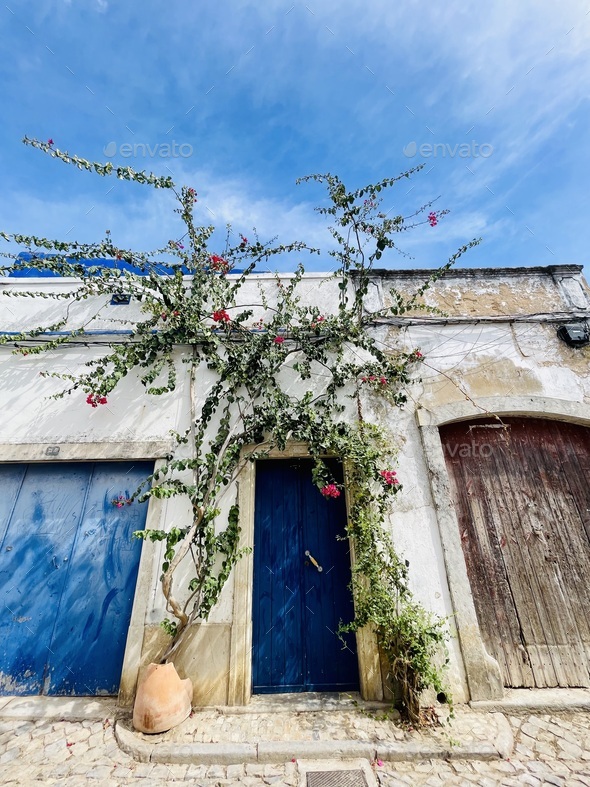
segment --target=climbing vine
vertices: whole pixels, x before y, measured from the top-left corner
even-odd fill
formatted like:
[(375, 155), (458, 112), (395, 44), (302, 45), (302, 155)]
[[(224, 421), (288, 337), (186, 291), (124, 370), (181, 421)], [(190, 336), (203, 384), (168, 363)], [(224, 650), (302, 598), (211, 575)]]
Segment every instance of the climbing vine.
[[(177, 188), (170, 178), (90, 162), (57, 149), (52, 140), (46, 143), (25, 138), (24, 142), (64, 162), (106, 177), (111, 175), (173, 192), (182, 226), (180, 237), (153, 251), (141, 252), (117, 246), (109, 231), (101, 242), (87, 244), (0, 232), (1, 238), (30, 252), (24, 257), (10, 251), (4, 255), (15, 258), (8, 269), (37, 268), (77, 280), (74, 292), (17, 292), (22, 296), (88, 301), (91, 314), (74, 326), (67, 310), (52, 323), (0, 338), (20, 355), (41, 354), (85, 337), (109, 298), (140, 304), (140, 316), (124, 325), (128, 333), (109, 342), (105, 351), (92, 346), (81, 373), (47, 372), (67, 383), (56, 396), (82, 396), (93, 409), (105, 405), (125, 377), (136, 374), (149, 396), (166, 396), (177, 388), (179, 371), (186, 366), (193, 410), (189, 428), (174, 434), (177, 448), (132, 499), (183, 497), (190, 502), (191, 517), (167, 530), (148, 529), (135, 536), (164, 543), (164, 560), (160, 579), (169, 617), (163, 623), (171, 641), (161, 660), (171, 660), (191, 625), (208, 617), (243, 550), (240, 546), (240, 514), (236, 498), (224, 527), (220, 526), (221, 504), (245, 464), (262, 458), (294, 441), (304, 443), (314, 461), (313, 480), (325, 498), (339, 497), (345, 490), (331, 475), (323, 456), (336, 455), (344, 465), (349, 511), (347, 532), (354, 549), (352, 584), (356, 618), (341, 625), (341, 633), (372, 625), (410, 718), (418, 723), (420, 693), (427, 688), (443, 691), (444, 675), (439, 665), (446, 637), (446, 623), (420, 606), (410, 591), (407, 564), (397, 555), (386, 525), (393, 499), (402, 487), (394, 467), (393, 438), (364, 417), (364, 409), (377, 396), (400, 408), (422, 360), (420, 349), (383, 348), (371, 330), (377, 320), (426, 309), (421, 296), (476, 240), (462, 247), (411, 296), (392, 289), (388, 305), (372, 312), (366, 308), (371, 271), (386, 249), (398, 250), (395, 237), (423, 223), (434, 227), (446, 211), (434, 211), (430, 202), (408, 217), (391, 217), (381, 209), (381, 194), (421, 168), (351, 191), (333, 174), (303, 178), (326, 188), (328, 201), (317, 209), (330, 223), (334, 246), (326, 253), (332, 257), (339, 296), (337, 307), (328, 314), (302, 296), (303, 263), (297, 263), (291, 276), (276, 276), (273, 288), (259, 286), (255, 302), (243, 306), (245, 284), (252, 293), (253, 272), (279, 255), (320, 253), (303, 242), (279, 245), (228, 230), (220, 243), (211, 226), (199, 226), (194, 219), (197, 192), (191, 187)], [(180, 585), (178, 568), (191, 560), (192, 578)], [(195, 394), (197, 380), (207, 382), (204, 394)], [(115, 267), (105, 266), (105, 259), (118, 261)]]

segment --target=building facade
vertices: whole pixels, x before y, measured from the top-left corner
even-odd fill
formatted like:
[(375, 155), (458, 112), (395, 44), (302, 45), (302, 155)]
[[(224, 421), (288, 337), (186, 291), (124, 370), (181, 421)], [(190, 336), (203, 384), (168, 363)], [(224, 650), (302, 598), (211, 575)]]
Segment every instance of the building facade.
[[(542, 268), (454, 269), (425, 293), (425, 301), (438, 312), (374, 322), (371, 331), (384, 350), (419, 347), (426, 360), (402, 410), (373, 397), (364, 402), (365, 417), (386, 429), (398, 451), (398, 476), (404, 488), (392, 505), (389, 522), (394, 543), (408, 562), (412, 590), (425, 607), (449, 619), (452, 635), (449, 680), (456, 702), (500, 698), (507, 686), (590, 686), (590, 632), (585, 613), (589, 600), (584, 579), (590, 569), (590, 378), (588, 346), (584, 346), (590, 296), (579, 265)], [(137, 484), (177, 448), (171, 432), (183, 432), (209, 387), (204, 375), (192, 390), (182, 360), (189, 348), (178, 347), (178, 385), (172, 394), (150, 397), (132, 375), (124, 379), (104, 407), (90, 408), (82, 395), (53, 398), (64, 382), (44, 373), (77, 374), (86, 360), (103, 352), (106, 342), (125, 341), (125, 322), (138, 316), (138, 303), (116, 304), (99, 299), (69, 305), (68, 327), (85, 326), (85, 335), (47, 354), (12, 355), (10, 343), (0, 347), (0, 573), (2, 588), (0, 689), (3, 693), (120, 694), (121, 703), (131, 703), (141, 666), (159, 659), (167, 639), (159, 623), (166, 614), (159, 585), (162, 545), (130, 539), (133, 531), (146, 527), (166, 529), (186, 522), (190, 513), (178, 498), (126, 505)], [(347, 648), (334, 649), (322, 633), (347, 614), (346, 587), (353, 555), (317, 537), (318, 532), (337, 534), (346, 509), (325, 511), (308, 492), (305, 446), (294, 444), (265, 462), (248, 463), (223, 500), (222, 518), (239, 497), (243, 544), (253, 548), (234, 569), (209, 620), (194, 627), (174, 659), (180, 673), (193, 679), (196, 705), (245, 705), (253, 692), (359, 689), (366, 699), (389, 699), (389, 688), (374, 634), (363, 630)], [(68, 293), (77, 286), (72, 279), (4, 279), (0, 287), (11, 295), (0, 300), (1, 332), (11, 334), (54, 322), (65, 313), (67, 300), (25, 297), (23, 292)], [(390, 303), (392, 287), (410, 293), (428, 277), (429, 271), (374, 271), (365, 306), (371, 313)], [(337, 280), (321, 274), (304, 275), (301, 296), (327, 313), (338, 305)], [(255, 273), (240, 296), (249, 304), (260, 286), (272, 293), (276, 278)]]

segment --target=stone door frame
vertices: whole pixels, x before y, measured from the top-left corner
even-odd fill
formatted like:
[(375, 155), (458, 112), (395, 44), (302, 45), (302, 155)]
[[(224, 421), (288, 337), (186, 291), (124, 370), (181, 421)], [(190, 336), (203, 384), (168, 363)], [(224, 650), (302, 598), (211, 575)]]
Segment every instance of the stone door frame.
[[(247, 705), (252, 697), (252, 615), (254, 557), (251, 552), (242, 557), (234, 568), (234, 588), (233, 613), (230, 640), (228, 706)], [(370, 630), (361, 630), (356, 634), (361, 698), (368, 700), (383, 700), (384, 694), (378, 645), (376, 634)], [(238, 476), (240, 517), (242, 529), (240, 547), (254, 548), (254, 517), (256, 462), (246, 461)], [(311, 458), (306, 444), (292, 443), (284, 452), (274, 448), (268, 454), (268, 459)], [(252, 446), (244, 450), (245, 455), (257, 447)], [(354, 565), (354, 553), (351, 548), (351, 561)]]

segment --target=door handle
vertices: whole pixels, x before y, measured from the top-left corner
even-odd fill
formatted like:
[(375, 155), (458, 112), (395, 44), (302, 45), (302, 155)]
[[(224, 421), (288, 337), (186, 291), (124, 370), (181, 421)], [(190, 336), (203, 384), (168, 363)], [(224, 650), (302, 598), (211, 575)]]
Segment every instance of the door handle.
[(318, 563), (314, 557), (310, 554), (309, 550), (305, 550), (305, 556), (308, 557), (312, 564), (317, 568), (318, 572), (322, 572), (323, 570), (322, 566), (318, 564)]

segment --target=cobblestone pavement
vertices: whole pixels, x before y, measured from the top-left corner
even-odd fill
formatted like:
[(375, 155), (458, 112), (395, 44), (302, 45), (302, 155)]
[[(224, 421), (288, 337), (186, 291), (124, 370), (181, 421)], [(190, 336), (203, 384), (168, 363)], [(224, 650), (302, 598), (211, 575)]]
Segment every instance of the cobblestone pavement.
[[(440, 726), (428, 728), (423, 733), (417, 730), (407, 731), (397, 721), (400, 715), (395, 712), (395, 720), (382, 711), (360, 711), (354, 708), (344, 710), (294, 711), (255, 712), (241, 713), (226, 710), (222, 711), (214, 709), (195, 712), (186, 720), (168, 732), (158, 735), (158, 743), (180, 745), (190, 743), (245, 743), (253, 740), (302, 742), (309, 741), (351, 740), (368, 742), (379, 741), (389, 741), (402, 744), (409, 741), (418, 745), (436, 744), (446, 749), (459, 739), (464, 744), (491, 741), (497, 736), (496, 714), (476, 713), (468, 708), (459, 708), (451, 725), (444, 723)], [(440, 706), (438, 714), (442, 721), (446, 721), (448, 714), (447, 706)], [(137, 738), (149, 743), (155, 742), (153, 736), (135, 733)]]
[[(35, 722), (0, 720), (0, 785), (60, 784), (66, 787), (132, 785), (139, 787), (154, 787), (158, 785), (241, 785), (251, 787), (274, 784), (296, 787), (298, 780), (296, 764), (231, 766), (171, 765), (140, 763), (120, 751), (114, 737), (112, 721), (97, 722), (39, 721)], [(535, 714), (508, 717), (515, 736), (515, 750), (510, 760), (476, 761), (433, 761), (374, 764), (377, 781), (384, 787), (404, 787), (408, 785), (449, 785), (491, 787), (495, 786), (550, 785), (557, 787), (590, 787), (590, 712), (566, 712), (549, 715)]]

